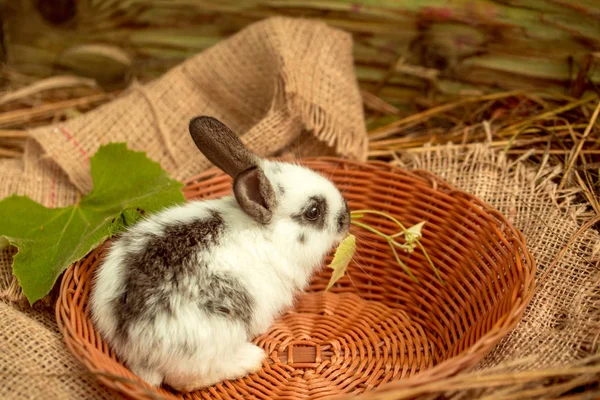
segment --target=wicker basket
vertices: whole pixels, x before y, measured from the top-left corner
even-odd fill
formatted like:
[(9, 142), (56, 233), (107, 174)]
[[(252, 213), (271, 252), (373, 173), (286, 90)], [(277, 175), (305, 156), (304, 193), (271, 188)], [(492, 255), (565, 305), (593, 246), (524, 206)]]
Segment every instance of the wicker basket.
[[(260, 372), (235, 381), (225, 382), (203, 391), (185, 395), (184, 398), (261, 398), (312, 399), (348, 394), (368, 398), (381, 391), (426, 384), (459, 372), (476, 364), (517, 324), (534, 291), (534, 261), (526, 249), (523, 236), (500, 214), (473, 197), (452, 187), (427, 172), (408, 172), (379, 162), (359, 163), (329, 158), (304, 160), (304, 164), (330, 177), (346, 196), (352, 209), (371, 209), (390, 213), (407, 226), (425, 220), (422, 242), (446, 284), (440, 283), (420, 250), (400, 255), (421, 283), (416, 283), (399, 267), (387, 243), (378, 237), (358, 228), (352, 230), (357, 236), (358, 249), (345, 277), (329, 292), (324, 292), (332, 270), (325, 269), (314, 278), (307, 293), (300, 296), (294, 310), (287, 313), (256, 341), (269, 355)], [(152, 389), (121, 364), (96, 332), (87, 314), (86, 306), (93, 269), (104, 256), (105, 244), (68, 269), (63, 279), (56, 310), (57, 320), (68, 347), (105, 385), (132, 398), (182, 398), (181, 394), (164, 389)], [(185, 194), (187, 198), (213, 198), (230, 193), (231, 178), (213, 168), (186, 183)], [(367, 214), (365, 221), (387, 233), (396, 231), (387, 219)]]

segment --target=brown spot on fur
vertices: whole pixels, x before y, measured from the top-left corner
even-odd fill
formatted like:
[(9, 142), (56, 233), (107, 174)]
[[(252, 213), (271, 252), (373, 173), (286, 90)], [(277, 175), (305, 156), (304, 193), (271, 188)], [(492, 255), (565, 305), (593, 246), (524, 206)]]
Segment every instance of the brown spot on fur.
[[(195, 220), (186, 224), (171, 224), (163, 227), (163, 235), (144, 234), (147, 238), (147, 243), (144, 249), (138, 252), (130, 252), (125, 256), (126, 271), (124, 293), (113, 303), (118, 320), (118, 335), (122, 341), (127, 339), (128, 330), (134, 324), (143, 320), (150, 322), (161, 313), (176, 313), (171, 307), (170, 299), (173, 294), (186, 296), (207, 312), (241, 320), (246, 324), (250, 323), (253, 305), (253, 300), (236, 278), (226, 274), (216, 274), (209, 271), (202, 257), (202, 252), (218, 245), (225, 227), (225, 223), (219, 212), (213, 211), (210, 217)], [(130, 240), (131, 233), (127, 233), (123, 238), (124, 243)]]
[(302, 244), (304, 244), (306, 240), (306, 238), (305, 233), (300, 233), (298, 237), (298, 241)]

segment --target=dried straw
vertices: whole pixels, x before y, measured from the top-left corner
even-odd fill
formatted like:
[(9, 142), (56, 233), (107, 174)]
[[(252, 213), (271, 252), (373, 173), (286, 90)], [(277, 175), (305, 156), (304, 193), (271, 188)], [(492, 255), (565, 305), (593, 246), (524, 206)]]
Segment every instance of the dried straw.
[[(597, 227), (600, 214), (600, 148), (598, 115), (600, 111), (598, 54), (600, 31), (598, 6), (589, 1), (573, 6), (567, 1), (541, 1), (530, 5), (483, 1), (478, 9), (469, 11), (465, 2), (432, 1), (430, 8), (422, 8), (417, 1), (372, 1), (360, 7), (349, 2), (327, 1), (279, 2), (275, 1), (207, 2), (194, 0), (97, 2), (82, 0), (77, 22), (63, 21), (71, 30), (62, 30), (32, 14), (33, 1), (13, 2), (7, 15), (12, 17), (6, 28), (11, 39), (5, 44), (9, 62), (0, 69), (4, 92), (0, 97), (0, 157), (21, 157), (28, 128), (67, 119), (108, 102), (126, 88), (133, 76), (144, 82), (252, 22), (273, 14), (318, 18), (354, 34), (356, 71), (361, 86), (370, 139), (369, 158), (393, 163), (402, 152), (427, 152), (430, 146), (453, 142), (469, 147), (484, 141), (516, 160), (528, 158), (542, 167), (553, 165), (563, 171), (555, 178), (560, 186), (579, 194), (577, 200), (590, 206), (579, 218)], [(510, 365), (440, 380), (436, 385), (380, 394), (380, 399), (430, 398), (535, 399), (591, 399), (600, 397), (600, 356), (592, 354), (588, 358), (559, 368), (509, 373)], [(87, 73), (77, 68), (52, 69), (57, 57), (72, 48), (100, 62)], [(100, 59), (96, 49), (76, 47), (99, 41), (116, 47), (103, 49)], [(81, 76), (76, 79), (39, 81), (65, 72)], [(128, 58), (123, 57), (121, 43), (127, 43)], [(36, 23), (36, 33), (23, 34)], [(103, 74), (107, 65), (114, 75)], [(510, 21), (499, 20), (510, 12)], [(37, 37), (48, 37), (45, 42), (33, 40)]]

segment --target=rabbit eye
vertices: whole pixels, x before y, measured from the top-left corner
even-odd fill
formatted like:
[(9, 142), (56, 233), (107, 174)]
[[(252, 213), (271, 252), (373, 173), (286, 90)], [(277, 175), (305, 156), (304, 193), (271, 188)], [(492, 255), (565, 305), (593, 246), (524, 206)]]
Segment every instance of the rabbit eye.
[(292, 219), (302, 226), (310, 226), (318, 230), (323, 230), (325, 226), (325, 220), (328, 213), (328, 206), (326, 200), (323, 196), (312, 196), (299, 213), (290, 216)]
[(306, 210), (305, 215), (306, 219), (311, 220), (309, 221), (314, 221), (320, 217), (321, 213), (321, 212), (320, 208), (316, 205), (312, 205)]

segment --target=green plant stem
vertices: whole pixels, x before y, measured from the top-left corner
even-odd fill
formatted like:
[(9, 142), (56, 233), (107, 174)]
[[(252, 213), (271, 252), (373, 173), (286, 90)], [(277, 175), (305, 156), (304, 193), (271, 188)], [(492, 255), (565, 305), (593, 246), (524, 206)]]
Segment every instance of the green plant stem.
[(387, 235), (382, 232), (363, 223), (355, 221), (351, 221), (351, 223), (362, 228), (367, 230), (387, 240), (389, 243), (406, 251), (407, 251), (411, 250), (409, 245), (399, 243), (392, 239), (397, 236), (395, 235), (393, 236)]
[[(392, 250), (395, 258), (398, 263), (409, 276), (419, 284), (419, 281), (410, 270), (406, 264), (401, 261), (395, 247), (397, 247), (410, 253), (415, 247), (410, 244), (403, 244), (399, 243), (394, 239), (402, 235), (406, 235), (407, 229), (395, 218), (385, 213), (372, 210), (357, 210), (351, 212), (351, 223), (385, 239)], [(364, 217), (365, 214), (373, 214), (382, 216), (392, 221), (402, 229), (402, 231), (392, 235), (388, 235), (368, 225), (356, 220)], [(445, 284), (433, 262), (423, 246), (417, 238), (413, 241), (416, 242), (422, 251), (428, 262), (431, 266), (436, 276), (441, 283)]]
[(404, 234), (407, 230), (402, 223), (401, 223), (395, 218), (385, 213), (377, 211), (371, 210), (357, 210), (350, 213), (356, 213), (360, 215), (365, 214), (373, 214), (377, 215), (382, 216), (391, 220), (395, 223), (402, 229), (402, 230)]
[(437, 269), (430, 258), (424, 247), (419, 240), (417, 243), (423, 252), (424, 255), (432, 267), (437, 277), (440, 281), (441, 283), (445, 285), (445, 283), (443, 279), (441, 277)]
[(394, 244), (404, 249), (402, 245), (394, 241), (390, 236), (383, 233), (365, 224), (355, 221), (351, 221), (351, 223), (362, 228), (367, 230), (385, 239), (390, 247), (398, 263), (409, 276), (419, 284), (419, 281), (412, 273), (406, 264), (401, 261), (397, 252), (395, 248)]
[(406, 273), (417, 283), (420, 284), (419, 280), (414, 276), (406, 264), (401, 261), (397, 252), (393, 246), (390, 246), (395, 257), (397, 261), (401, 266)]

